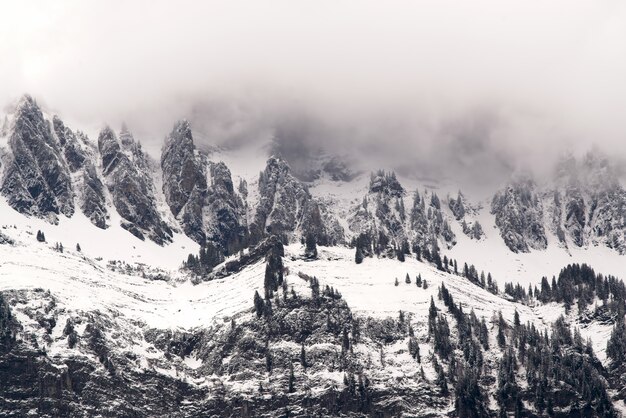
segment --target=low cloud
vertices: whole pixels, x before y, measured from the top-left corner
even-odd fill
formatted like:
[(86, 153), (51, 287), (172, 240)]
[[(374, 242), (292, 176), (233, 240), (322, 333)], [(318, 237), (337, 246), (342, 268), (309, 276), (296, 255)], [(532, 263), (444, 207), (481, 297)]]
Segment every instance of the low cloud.
[(144, 142), (160, 142), (178, 117), (191, 118), (204, 143), (254, 140), (278, 133), (330, 147), (339, 145), (341, 149), (377, 147), (383, 157), (437, 171), (444, 168), (481, 179), (512, 170), (519, 165), (545, 165), (567, 148), (579, 153), (595, 145), (618, 156), (625, 157), (626, 109), (626, 6), (619, 1), (513, 1), (479, 0), (470, 2), (432, 1), (202, 2), (195, 1), (17, 2), (5, 5), (0, 16), (0, 103), (8, 103), (26, 91), (78, 126), (94, 127), (126, 121)]

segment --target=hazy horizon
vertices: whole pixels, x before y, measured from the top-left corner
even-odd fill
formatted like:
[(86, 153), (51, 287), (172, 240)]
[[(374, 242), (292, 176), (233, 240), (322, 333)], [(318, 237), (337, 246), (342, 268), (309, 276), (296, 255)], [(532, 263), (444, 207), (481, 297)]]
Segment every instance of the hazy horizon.
[(0, 80), (0, 103), (4, 105), (27, 92), (74, 127), (95, 129), (105, 123), (117, 128), (125, 121), (140, 141), (161, 143), (177, 119), (188, 118), (204, 144), (252, 141), (273, 136), (340, 151), (375, 147), (381, 158), (396, 159), (402, 164), (413, 161), (428, 170), (446, 168), (455, 175), (483, 179), (503, 175), (526, 165), (541, 172), (567, 150), (578, 154), (595, 147), (620, 160), (626, 158), (625, 135), (626, 84), (622, 80), (626, 65), (626, 5), (615, 1), (533, 2), (483, 0), (465, 4), (446, 1), (388, 2), (253, 2), (120, 2), (95, 3), (72, 1), (49, 3), (25, 1), (9, 5), (0, 18)]

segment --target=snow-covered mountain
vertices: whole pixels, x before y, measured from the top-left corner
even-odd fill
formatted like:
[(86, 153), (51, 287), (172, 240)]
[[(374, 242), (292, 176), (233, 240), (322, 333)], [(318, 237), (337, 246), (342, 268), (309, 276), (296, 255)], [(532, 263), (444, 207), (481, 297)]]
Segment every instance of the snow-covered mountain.
[(487, 199), (476, 198), (450, 183), (420, 180), (387, 167), (353, 167), (347, 158), (317, 152), (304, 169), (292, 170), (284, 145), (249, 142), (230, 148), (201, 149), (194, 141), (194, 127), (186, 121), (176, 122), (159, 155), (148, 155), (126, 127), (117, 132), (106, 126), (93, 139), (40, 108), (34, 99), (25, 95), (8, 114), (0, 132), (0, 386), (0, 414), (4, 416), (382, 416), (545, 416), (617, 416), (623, 408), (626, 344), (623, 334), (625, 289), (618, 277), (624, 277), (626, 191), (609, 159), (596, 153), (563, 159), (548, 182), (517, 174)]

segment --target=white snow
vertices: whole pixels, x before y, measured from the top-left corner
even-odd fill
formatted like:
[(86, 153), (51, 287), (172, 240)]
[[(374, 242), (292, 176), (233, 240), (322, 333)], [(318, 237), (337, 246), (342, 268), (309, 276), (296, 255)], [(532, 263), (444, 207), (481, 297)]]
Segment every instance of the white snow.
[(70, 219), (60, 214), (58, 226), (38, 218), (24, 216), (11, 208), (4, 198), (0, 197), (0, 226), (14, 226), (18, 228), (2, 230), (6, 235), (26, 243), (35, 242), (35, 235), (38, 230), (43, 231), (48, 242), (52, 244), (59, 242), (63, 244), (66, 249), (73, 249), (79, 243), (84, 254), (92, 258), (101, 258), (105, 260), (121, 260), (131, 263), (143, 263), (156, 267), (167, 269), (173, 269), (179, 267), (189, 254), (198, 252), (199, 246), (184, 234), (175, 234), (173, 243), (161, 246), (149, 240), (143, 241), (134, 236), (120, 226), (120, 218), (116, 211), (111, 211), (110, 227), (105, 230), (95, 227), (85, 215), (78, 208)]
[(36, 243), (33, 235), (31, 245), (0, 246), (0, 290), (41, 288), (50, 290), (60, 303), (72, 310), (85, 311), (112, 311), (120, 313), (126, 318), (140, 321), (148, 326), (158, 328), (189, 328), (209, 325), (212, 321), (229, 317), (251, 306), (253, 293), (263, 285), (264, 265), (260, 262), (231, 277), (193, 285), (190, 281), (181, 282), (156, 280), (152, 281), (135, 276), (125, 275), (108, 270), (103, 263), (86, 257), (69, 248), (63, 254), (56, 252), (50, 244)]

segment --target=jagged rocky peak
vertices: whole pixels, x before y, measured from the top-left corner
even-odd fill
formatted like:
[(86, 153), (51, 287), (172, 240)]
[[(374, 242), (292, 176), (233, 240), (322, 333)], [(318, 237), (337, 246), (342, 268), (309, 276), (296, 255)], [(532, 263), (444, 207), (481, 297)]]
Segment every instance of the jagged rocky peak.
[(353, 209), (349, 221), (350, 229), (361, 243), (365, 240), (367, 248), (360, 248), (363, 253), (369, 255), (373, 253), (390, 257), (395, 255), (402, 259), (402, 254), (410, 254), (411, 248), (417, 252), (428, 249), (435, 250), (442, 244), (449, 248), (456, 244), (456, 238), (442, 210), (441, 202), (436, 192), (424, 190), (423, 195), (416, 189), (412, 194), (412, 203), (405, 203), (405, 189), (398, 180), (394, 172), (385, 172), (380, 170), (371, 174), (368, 191), (362, 202)]
[(256, 242), (268, 235), (279, 235), (284, 242), (304, 237), (309, 234), (314, 235), (318, 243), (326, 245), (343, 241), (343, 229), (327, 209), (324, 203), (312, 197), (307, 187), (292, 175), (290, 167), (284, 160), (275, 156), (268, 158), (265, 170), (259, 174), (259, 192), (260, 198), (253, 221), (250, 227), (251, 242)]
[(260, 198), (253, 222), (250, 227), (252, 239), (257, 242), (266, 235), (272, 234), (280, 236), (285, 242), (289, 240), (288, 236), (296, 230), (297, 220), (301, 218), (305, 202), (311, 198), (307, 188), (291, 174), (289, 165), (283, 159), (273, 156), (268, 159), (265, 170), (260, 173), (258, 182)]
[(514, 252), (528, 252), (532, 249), (541, 250), (547, 248), (547, 241), (543, 216), (543, 206), (534, 181), (528, 174), (518, 174), (503, 190), (496, 193), (492, 200), (491, 213), (495, 215), (495, 222), (506, 245)]
[(588, 190), (594, 192), (598, 192), (615, 188), (620, 186), (617, 172), (615, 167), (607, 156), (598, 150), (593, 150), (586, 153), (582, 158), (578, 159), (571, 154), (567, 154), (558, 161), (556, 168), (556, 187), (575, 187)]
[(103, 173), (105, 176), (111, 173), (117, 167), (121, 153), (121, 147), (113, 130), (109, 126), (105, 126), (98, 135), (98, 149), (100, 153), (102, 161)]
[(133, 148), (136, 144), (136, 143), (132, 134), (125, 123), (123, 123), (121, 128), (119, 137), (121, 146), (125, 149), (129, 149)]
[(570, 155), (562, 159), (557, 166), (555, 186), (552, 192), (553, 197), (552, 206), (552, 217), (554, 224), (553, 228), (562, 244), (566, 246), (573, 245), (580, 247), (591, 244), (598, 245), (605, 245), (622, 253), (626, 252), (625, 233), (625, 228), (621, 220), (626, 206), (626, 192), (620, 183), (616, 168), (607, 157), (595, 149), (585, 155), (581, 159), (577, 159)]
[(96, 157), (95, 152), (88, 144), (86, 136), (81, 132), (74, 132), (68, 127), (63, 122), (56, 114), (52, 121), (54, 133), (61, 147), (70, 172), (77, 174), (74, 178), (72, 185), (80, 207), (83, 212), (95, 226), (103, 229), (107, 227), (107, 222), (109, 217), (106, 202), (104, 186), (95, 166)]
[(245, 205), (240, 196), (235, 193), (232, 180), (231, 173), (225, 163), (221, 162), (214, 163), (210, 162), (209, 169), (211, 182), (204, 199), (204, 222), (207, 238), (218, 245), (226, 255), (235, 253), (247, 245), (248, 237), (247, 221), (245, 214)]
[(111, 195), (113, 203), (119, 214), (123, 219), (121, 226), (143, 241), (146, 237), (161, 245), (171, 242), (173, 233), (170, 227), (163, 220), (158, 212), (154, 186), (151, 174), (141, 162), (146, 160), (145, 155), (138, 161), (131, 160), (127, 154), (123, 151), (121, 145), (112, 129), (107, 126), (100, 133), (98, 139), (98, 148), (101, 156), (105, 183)]
[(31, 96), (25, 95), (19, 101), (15, 110), (12, 123), (8, 130), (10, 154), (4, 167), (3, 183), (1, 187), (1, 192), (7, 199), (10, 206), (22, 213), (45, 218), (56, 222), (58, 213), (70, 217), (74, 212), (73, 194), (69, 170), (62, 153), (60, 144), (53, 134), (51, 125), (45, 118), (40, 108)]
[(178, 121), (168, 136), (162, 151), (161, 164), (163, 175), (163, 191), (167, 202), (172, 212), (177, 218), (186, 234), (201, 245), (209, 243), (221, 249), (226, 255), (235, 253), (247, 244), (247, 228), (244, 203), (234, 190), (231, 173), (227, 166), (222, 162), (212, 162), (196, 151), (190, 126), (187, 121)]
[(188, 121), (178, 121), (167, 138), (162, 150), (161, 163), (163, 174), (163, 190), (167, 202), (174, 216), (178, 216), (183, 208), (187, 203), (194, 190), (203, 191), (207, 189), (206, 173), (201, 160), (196, 154), (191, 130)]

